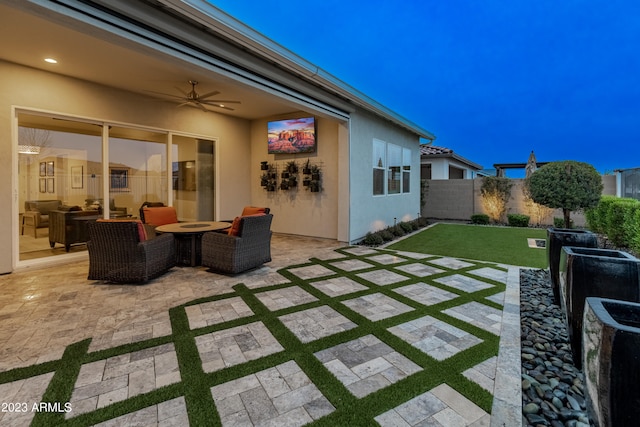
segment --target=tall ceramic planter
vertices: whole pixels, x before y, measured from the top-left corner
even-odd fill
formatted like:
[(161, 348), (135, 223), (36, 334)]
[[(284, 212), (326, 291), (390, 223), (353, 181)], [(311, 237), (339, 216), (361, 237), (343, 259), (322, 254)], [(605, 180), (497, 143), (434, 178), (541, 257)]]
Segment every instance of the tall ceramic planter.
[(576, 367), (581, 368), (582, 364), (582, 333), (585, 298), (590, 297), (597, 297), (636, 302), (640, 302), (640, 260), (623, 251), (602, 249), (565, 246), (562, 250), (559, 275), (561, 304), (566, 318), (566, 323), (574, 361)]
[(586, 403), (589, 416), (596, 426), (603, 427), (632, 426), (637, 425), (640, 418), (640, 340), (640, 304), (616, 300), (590, 297), (586, 300), (583, 335), (584, 347), (584, 354), (583, 358), (585, 379)]
[(583, 247), (588, 247), (597, 248), (597, 237), (593, 232), (586, 230), (577, 230), (565, 228), (547, 228), (546, 248), (554, 300), (555, 304), (560, 305), (559, 282), (559, 265), (562, 247), (564, 246)]

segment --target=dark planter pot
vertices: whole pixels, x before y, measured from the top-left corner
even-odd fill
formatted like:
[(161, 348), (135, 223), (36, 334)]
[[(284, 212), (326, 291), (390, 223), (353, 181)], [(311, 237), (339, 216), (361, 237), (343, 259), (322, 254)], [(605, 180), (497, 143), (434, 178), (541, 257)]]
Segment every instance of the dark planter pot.
[(268, 170), (268, 162), (264, 161), (265, 162), (261, 162), (261, 170)]
[(311, 169), (308, 167), (304, 167), (303, 170), (303, 174), (308, 175), (312, 174), (311, 173)]
[(560, 265), (560, 290), (561, 304), (565, 315), (569, 339), (576, 367), (581, 368), (582, 364), (582, 334), (585, 297), (597, 297), (636, 302), (640, 302), (640, 260), (623, 251), (566, 246), (562, 250)]
[(578, 230), (562, 228), (547, 228), (546, 248), (554, 300), (555, 305), (560, 305), (559, 282), (559, 266), (561, 251), (563, 246), (586, 247), (597, 248), (597, 237), (593, 232), (584, 230)]
[(310, 185), (311, 181), (312, 180), (306, 179), (304, 180), (303, 181), (303, 186), (308, 187)]
[(587, 298), (585, 307), (583, 336), (584, 342), (584, 370), (587, 413), (596, 426), (637, 426), (640, 419), (640, 356), (640, 304), (616, 300), (599, 298)]
[(288, 171), (284, 171), (281, 173), (281, 177), (284, 179), (288, 179), (290, 175)]
[(312, 180), (319, 180), (320, 178), (320, 174), (318, 173), (313, 173), (312, 176)]

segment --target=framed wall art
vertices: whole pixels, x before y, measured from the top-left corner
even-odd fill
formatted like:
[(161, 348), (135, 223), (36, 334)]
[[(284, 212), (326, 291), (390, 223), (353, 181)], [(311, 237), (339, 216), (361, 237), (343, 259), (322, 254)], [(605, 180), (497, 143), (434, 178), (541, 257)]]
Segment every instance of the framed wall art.
[(40, 178), (39, 181), (39, 192), (42, 193), (46, 193), (46, 178)]
[(44, 177), (42, 176), (46, 176), (46, 162), (40, 162), (39, 165), (39, 176)]
[(54, 161), (49, 161), (47, 162), (46, 163), (46, 176), (54, 176), (55, 172), (54, 163)]
[(55, 178), (46, 178), (47, 182), (46, 185), (47, 193), (54, 193), (55, 191)]
[(83, 187), (83, 166), (81, 165), (79, 166), (72, 166), (71, 169), (71, 188), (74, 189), (82, 189)]

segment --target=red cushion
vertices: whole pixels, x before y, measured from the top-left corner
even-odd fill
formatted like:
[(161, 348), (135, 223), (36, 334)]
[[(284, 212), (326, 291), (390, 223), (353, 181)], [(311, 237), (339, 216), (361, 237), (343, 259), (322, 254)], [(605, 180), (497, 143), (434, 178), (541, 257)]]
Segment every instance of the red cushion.
[(266, 212), (265, 213), (266, 208), (262, 207), (245, 206), (244, 208), (241, 216), (246, 216), (260, 214), (265, 214)]
[(143, 208), (145, 223), (155, 226), (159, 226), (167, 224), (178, 223), (177, 215), (176, 211), (174, 207), (145, 207)]
[(147, 235), (146, 230), (143, 224), (140, 220), (122, 219), (98, 219), (97, 222), (133, 222), (137, 223), (138, 234), (140, 243), (146, 240), (147, 240)]
[(266, 214), (262, 213), (257, 213), (259, 214), (245, 215), (244, 215), (240, 217), (235, 217), (230, 228), (228, 230), (228, 235), (233, 236), (238, 236), (239, 234), (239, 230), (240, 226), (241, 218), (248, 217), (263, 216)]

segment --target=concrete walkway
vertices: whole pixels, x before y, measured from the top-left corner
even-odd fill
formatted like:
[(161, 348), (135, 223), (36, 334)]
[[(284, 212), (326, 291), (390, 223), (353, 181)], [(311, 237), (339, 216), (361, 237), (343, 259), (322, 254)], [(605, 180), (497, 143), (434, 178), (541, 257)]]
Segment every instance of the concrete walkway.
[[(177, 268), (144, 286), (107, 284), (86, 280), (88, 261), (44, 269), (27, 269), (0, 277), (0, 394), (3, 403), (25, 402), (27, 410), (0, 411), (0, 426), (24, 426), (43, 414), (35, 409), (59, 379), (74, 350), (82, 355), (64, 408), (46, 408), (42, 411), (58, 410), (61, 424), (83, 425), (83, 417), (98, 413), (101, 426), (160, 425), (181, 426), (190, 424), (186, 409), (196, 407), (188, 395), (175, 395), (181, 384), (188, 388), (194, 379), (180, 369), (185, 344), (200, 357), (200, 370), (209, 379), (220, 373), (224, 380), (212, 379), (211, 399), (218, 417), (210, 425), (259, 425), (290, 426), (307, 424), (341, 410), (341, 399), (331, 393), (336, 387), (356, 402), (378, 393), (394, 393), (407, 382), (428, 374), (424, 369), (443, 366), (458, 355), (470, 354), (484, 342), (478, 335), (489, 334), (500, 336), (499, 351), (459, 373), (493, 396), (491, 415), (463, 395), (454, 384), (442, 382), (372, 416), (362, 423), (389, 426), (441, 425), (512, 426), (521, 424), (519, 317), (519, 268), (464, 260), (362, 247), (346, 247), (334, 241), (275, 235), (273, 241), (273, 261), (262, 268), (232, 278), (210, 272), (203, 268)], [(131, 412), (117, 413), (123, 402), (135, 398), (141, 407)], [(295, 352), (304, 353), (307, 366), (281, 356), (294, 352), (291, 341), (295, 342)], [(41, 372), (33, 376), (21, 375), (19, 368), (42, 363)], [(321, 380), (310, 366), (324, 367), (333, 376)], [(176, 341), (181, 326), (194, 337), (186, 343)], [(248, 374), (234, 376), (233, 369), (256, 365)], [(409, 344), (417, 351), (402, 353), (396, 339)], [(427, 313), (422, 310), (440, 304), (448, 308)], [(488, 295), (480, 300), (468, 298), (478, 292)], [(358, 333), (365, 324), (376, 333)], [(181, 315), (186, 321), (184, 327), (175, 322)], [(321, 344), (343, 336), (330, 346)], [(282, 339), (290, 333), (296, 340)]]

